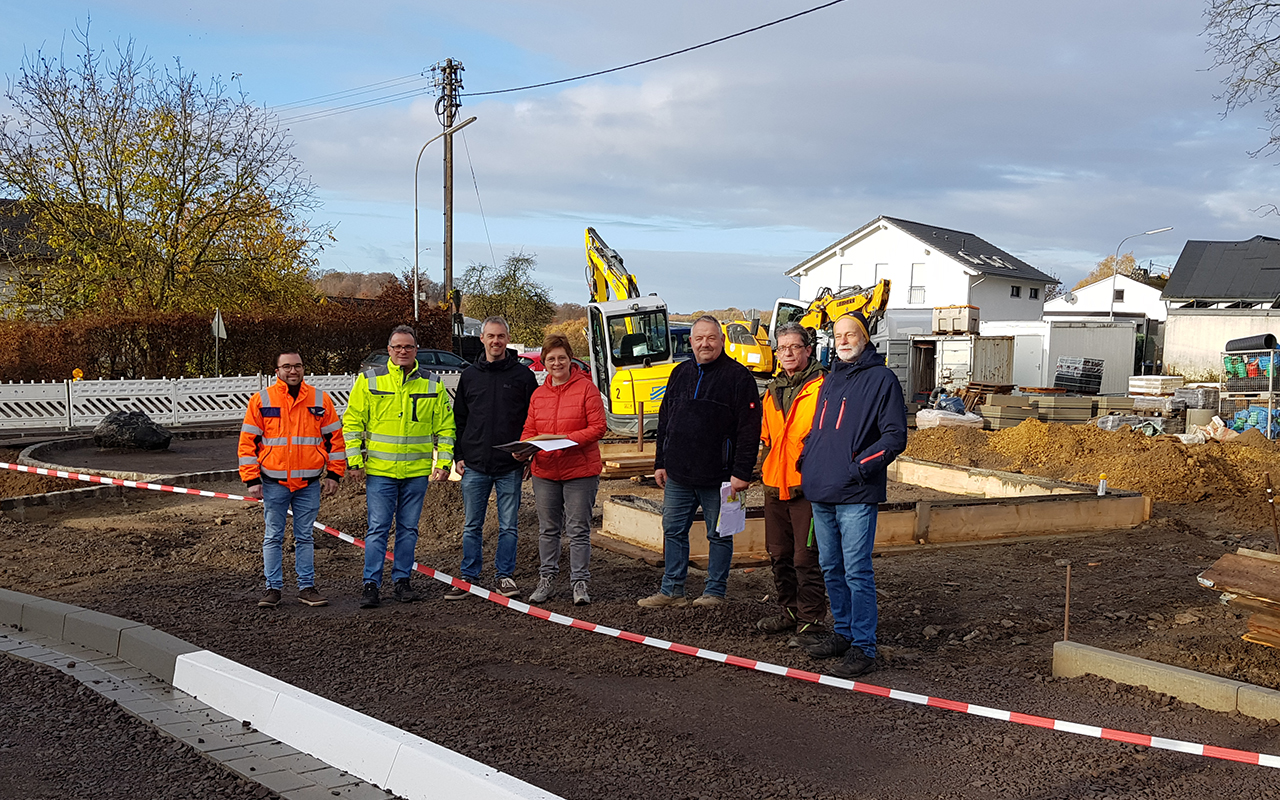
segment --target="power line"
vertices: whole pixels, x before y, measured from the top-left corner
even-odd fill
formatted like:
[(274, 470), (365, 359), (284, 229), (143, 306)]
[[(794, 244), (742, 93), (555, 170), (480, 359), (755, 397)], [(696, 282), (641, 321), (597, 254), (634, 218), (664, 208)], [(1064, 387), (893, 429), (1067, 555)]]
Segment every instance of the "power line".
[(412, 75), (404, 76), (336, 92), (316, 96), (271, 107), (275, 111), (319, 105), (316, 101), (327, 100), (339, 100), (358, 95), (405, 84), (414, 80), (420, 80), (423, 76), (421, 72)]
[(283, 124), (313, 121), (335, 115), (394, 102), (404, 99), (429, 93), (429, 87), (419, 87), (414, 89), (400, 92), (394, 94), (312, 112), (303, 113), (296, 116), (284, 118), (279, 121)]
[(460, 96), (468, 97), (503, 94), (568, 83), (607, 74), (658, 61), (713, 45), (768, 28), (844, 2), (844, 0), (830, 0), (830, 2), (760, 25), (745, 30), (668, 53), (616, 67), (558, 80), (505, 89), (480, 92), (464, 93)]
[(469, 151), (469, 147), (467, 143), (465, 131), (460, 132), (464, 145), (464, 151), (466, 154), (477, 197), (477, 201), (488, 244), (491, 254), (491, 264), (496, 266), (496, 257), (493, 250), (492, 243), (487, 224), (487, 219), (485, 216), (473, 164)]

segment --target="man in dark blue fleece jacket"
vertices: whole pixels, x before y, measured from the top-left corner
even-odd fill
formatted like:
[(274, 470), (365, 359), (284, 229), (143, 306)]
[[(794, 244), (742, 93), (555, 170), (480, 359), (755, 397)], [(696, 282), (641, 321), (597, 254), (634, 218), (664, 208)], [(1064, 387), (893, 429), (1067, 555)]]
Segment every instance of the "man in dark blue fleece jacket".
[(837, 359), (818, 396), (812, 428), (800, 459), (803, 493), (812, 503), (816, 541), (834, 623), (834, 632), (827, 639), (804, 649), (814, 658), (844, 657), (830, 672), (841, 678), (852, 678), (874, 669), (878, 618), (872, 556), (879, 503), (886, 501), (886, 468), (906, 447), (906, 411), (900, 384), (869, 340), (867, 320), (856, 312), (837, 319), (834, 330)]
[(717, 535), (722, 483), (728, 482), (735, 493), (749, 486), (757, 459), (762, 416), (760, 397), (753, 375), (743, 366), (724, 354), (724, 337), (716, 318), (705, 315), (694, 322), (689, 336), (695, 358), (680, 363), (671, 374), (659, 413), (655, 459), (655, 480), (664, 490), (663, 515), (665, 566), (660, 592), (637, 601), (641, 607), (687, 606), (684, 585), (688, 573), (689, 531), (699, 506), (703, 511), (709, 543), (708, 572), (703, 595), (692, 603), (696, 606), (712, 606), (724, 603), (734, 539)]

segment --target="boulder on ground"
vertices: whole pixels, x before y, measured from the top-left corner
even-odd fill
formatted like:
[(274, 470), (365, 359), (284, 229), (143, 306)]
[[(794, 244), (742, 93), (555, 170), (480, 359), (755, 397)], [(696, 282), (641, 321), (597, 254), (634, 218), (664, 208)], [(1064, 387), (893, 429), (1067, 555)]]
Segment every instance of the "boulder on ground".
[(148, 450), (162, 450), (168, 448), (173, 435), (168, 429), (150, 419), (143, 411), (114, 411), (101, 421), (95, 428), (93, 434), (95, 445), (101, 448), (128, 448)]

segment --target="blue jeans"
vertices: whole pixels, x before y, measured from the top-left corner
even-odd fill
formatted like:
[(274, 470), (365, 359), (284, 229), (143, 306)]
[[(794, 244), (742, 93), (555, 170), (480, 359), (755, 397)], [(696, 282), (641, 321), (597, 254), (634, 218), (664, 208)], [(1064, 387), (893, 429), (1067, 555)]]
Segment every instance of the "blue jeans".
[(364, 581), (381, 586), (388, 538), (394, 519), (395, 533), (392, 581), (408, 578), (412, 571), (420, 517), (429, 481), (427, 476), (401, 479), (374, 475), (366, 475), (366, 491), (368, 530), (365, 541)]
[(873, 659), (876, 655), (876, 633), (878, 614), (872, 555), (878, 512), (877, 504), (836, 504), (812, 502), (815, 537), (834, 623), (834, 631), (847, 639)]
[(479, 579), (483, 564), (483, 531), (490, 493), (495, 490), (499, 529), (495, 566), (496, 577), (512, 577), (515, 569), (517, 546), (517, 521), (521, 495), (522, 470), (518, 469), (496, 474), (488, 474), (466, 466), (461, 482), (465, 519), (463, 537), (463, 555), (460, 570), (462, 579), (473, 583)]
[(704, 594), (720, 597), (725, 597), (729, 571), (733, 553), (733, 537), (721, 537), (716, 532), (720, 507), (720, 487), (686, 486), (668, 478), (664, 490), (663, 508), (664, 554), (665, 565), (661, 588), (661, 593), (675, 597), (683, 596), (689, 561), (689, 532), (699, 506), (703, 512), (709, 544), (708, 566)]
[(293, 492), (281, 484), (264, 480), (261, 486), (265, 523), (265, 532), (263, 544), (264, 575), (268, 589), (283, 590), (283, 540), (289, 509), (292, 508), (294, 519), (293, 523), (295, 568), (298, 589), (314, 586), (314, 553), (313, 524), (317, 518), (320, 505), (321, 484), (319, 480)]

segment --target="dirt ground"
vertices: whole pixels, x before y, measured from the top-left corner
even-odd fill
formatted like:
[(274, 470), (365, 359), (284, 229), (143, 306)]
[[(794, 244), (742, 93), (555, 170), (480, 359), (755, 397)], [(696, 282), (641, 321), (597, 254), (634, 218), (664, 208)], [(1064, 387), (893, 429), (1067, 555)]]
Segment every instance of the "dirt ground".
[[(0, 584), (142, 621), (476, 758), (568, 798), (1090, 798), (1277, 797), (1274, 773), (1260, 768), (1051, 732), (836, 690), (690, 658), (536, 620), (479, 600), (442, 602), (443, 586), (418, 576), (424, 602), (358, 610), (362, 551), (331, 538), (317, 555), (318, 584), (333, 602), (316, 610), (292, 601), (259, 611), (261, 516), (254, 505), (140, 493), (73, 507), (38, 524), (0, 521)], [(1207, 493), (1194, 500), (1161, 497), (1152, 520), (1137, 528), (1069, 538), (877, 557), (883, 665), (869, 680), (878, 685), (1077, 722), (1278, 754), (1276, 724), (1214, 712), (1097, 679), (1054, 680), (1050, 675), (1051, 647), (1062, 633), (1064, 558), (1073, 561), (1071, 639), (1279, 689), (1280, 653), (1239, 640), (1245, 621), (1196, 584), (1195, 576), (1221, 554), (1242, 545), (1271, 550), (1270, 520), (1256, 513), (1256, 484), (1244, 468), (1229, 487), (1206, 480)], [(566, 582), (548, 607), (589, 621), (805, 670), (823, 666), (753, 630), (754, 620), (772, 612), (770, 569), (734, 570), (724, 608), (645, 611), (634, 602), (657, 588), (661, 569), (597, 549), (592, 560), (591, 607), (570, 606)], [(461, 506), (456, 483), (430, 490), (417, 552), (418, 561), (456, 575), (460, 554)], [(1000, 454), (987, 433), (960, 444), (913, 433), (911, 455), (935, 448), (934, 460), (1005, 457), (1028, 472), (1073, 479), (1052, 457), (1038, 467), (1026, 453)], [(361, 487), (348, 483), (322, 507), (321, 520), (357, 537), (365, 531)], [(526, 489), (516, 578), (527, 592), (536, 579), (536, 529), (531, 492)], [(1270, 451), (1246, 444), (1173, 452), (1215, 476), (1209, 456), (1242, 447), (1263, 451), (1245, 463), (1270, 464)], [(1093, 469), (1062, 432), (1027, 429), (1027, 439)], [(1134, 465), (1165, 442), (1133, 442), (1120, 438)], [(636, 483), (621, 481), (602, 485), (601, 494), (635, 494)], [(492, 580), (492, 536), (487, 536), (485, 581)], [(689, 591), (699, 591), (702, 573), (694, 569)], [(1132, 480), (1121, 467), (1112, 485)]]

